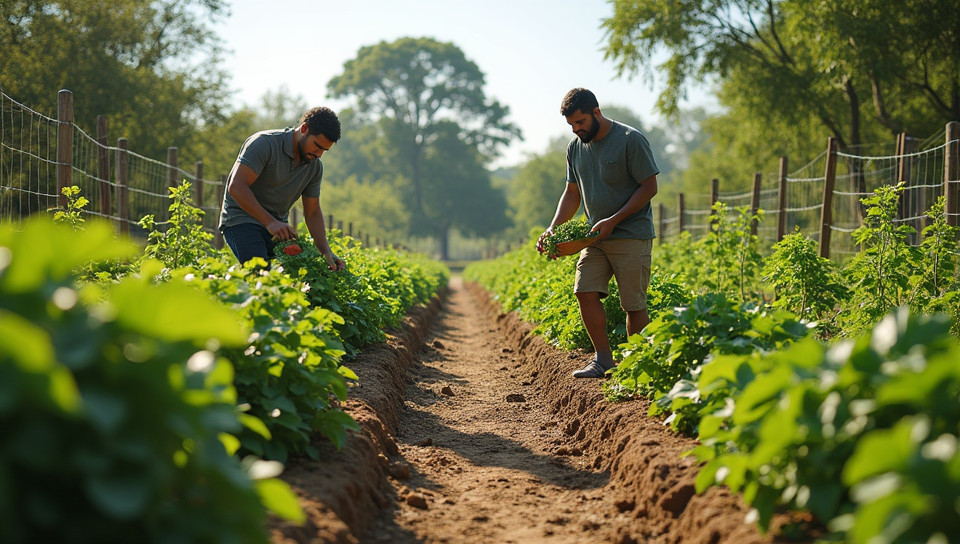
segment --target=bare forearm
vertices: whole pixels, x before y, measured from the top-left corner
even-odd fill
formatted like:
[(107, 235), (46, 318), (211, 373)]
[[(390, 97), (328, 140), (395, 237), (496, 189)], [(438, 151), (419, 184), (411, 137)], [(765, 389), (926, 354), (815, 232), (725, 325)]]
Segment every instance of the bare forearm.
[(568, 188), (563, 194), (559, 202), (554, 216), (550, 226), (551, 228), (570, 220), (576, 213), (580, 206), (580, 197), (577, 191), (572, 191)]
[(309, 232), (314, 240), (314, 244), (322, 254), (330, 252), (330, 248), (327, 239), (323, 213), (319, 208), (314, 212), (305, 214), (304, 220)]

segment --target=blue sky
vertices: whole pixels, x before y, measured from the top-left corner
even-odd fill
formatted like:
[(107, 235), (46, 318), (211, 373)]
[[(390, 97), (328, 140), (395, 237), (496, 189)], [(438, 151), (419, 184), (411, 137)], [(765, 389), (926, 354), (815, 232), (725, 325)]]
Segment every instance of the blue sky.
[(558, 108), (561, 99), (568, 89), (582, 85), (596, 92), (601, 105), (626, 106), (648, 124), (661, 123), (653, 108), (660, 89), (639, 78), (617, 78), (614, 63), (603, 59), (601, 20), (613, 13), (607, 0), (341, 0), (336, 2), (296, 0), (231, 0), (231, 15), (214, 27), (230, 52), (223, 61), (232, 78), (235, 104), (256, 105), (265, 92), (285, 87), (294, 94), (303, 96), (309, 105), (328, 105), (338, 110), (343, 105), (327, 98), (326, 85), (363, 46), (404, 37), (430, 37), (457, 45), (486, 75), (486, 94), (510, 107), (510, 119), (522, 129), (524, 138), (506, 150), (500, 164), (518, 164), (529, 153), (541, 153), (553, 137), (570, 134)]

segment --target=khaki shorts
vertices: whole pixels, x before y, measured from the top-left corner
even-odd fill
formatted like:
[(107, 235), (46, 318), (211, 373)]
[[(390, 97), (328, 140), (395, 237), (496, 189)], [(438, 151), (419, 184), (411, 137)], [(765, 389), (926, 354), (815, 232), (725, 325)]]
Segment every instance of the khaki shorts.
[(646, 294), (651, 272), (651, 263), (652, 239), (607, 239), (582, 250), (578, 261), (574, 289), (574, 293), (599, 292), (603, 298), (608, 294), (609, 282), (612, 277), (616, 278), (620, 296), (622, 309), (627, 312), (645, 310), (647, 306), (646, 301)]

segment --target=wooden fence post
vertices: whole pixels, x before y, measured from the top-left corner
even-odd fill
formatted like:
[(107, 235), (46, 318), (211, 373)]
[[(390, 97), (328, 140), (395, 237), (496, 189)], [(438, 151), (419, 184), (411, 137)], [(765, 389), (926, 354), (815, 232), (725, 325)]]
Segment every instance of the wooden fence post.
[(711, 208), (710, 213), (712, 215), (714, 214), (713, 207), (719, 199), (719, 179), (714, 177), (711, 181), (711, 185), (710, 204)]
[(684, 223), (685, 201), (685, 197), (683, 193), (679, 193), (678, 198), (678, 237), (684, 230), (685, 225)]
[(658, 203), (659, 223), (659, 230), (660, 234), (659, 239), (659, 245), (662, 245), (666, 234), (665, 225), (666, 227), (665, 218), (665, 209), (663, 203)]
[(960, 187), (960, 141), (960, 122), (952, 121), (946, 125), (946, 148), (945, 153), (944, 194), (946, 195), (945, 212), (948, 224), (955, 226), (960, 225)]
[(825, 258), (829, 258), (830, 254), (830, 244), (832, 217), (832, 209), (837, 160), (838, 143), (835, 137), (828, 137), (828, 144), (822, 202), (819, 247), (819, 256)]
[(171, 188), (178, 186), (179, 183), (177, 171), (178, 167), (178, 149), (175, 147), (168, 147), (167, 159), (168, 171), (168, 186)]
[(788, 168), (788, 160), (786, 156), (780, 157), (778, 181), (779, 186), (778, 197), (778, 213), (777, 236), (776, 241), (779, 242), (783, 239), (786, 229), (787, 186)]
[(195, 203), (196, 207), (201, 208), (203, 207), (203, 161), (197, 161), (195, 165), (195, 198), (196, 202)]
[[(911, 160), (907, 157), (912, 151), (912, 140), (907, 133), (903, 132), (898, 135), (896, 147), (897, 167), (897, 178), (894, 183), (904, 182), (904, 190), (899, 199), (898, 206), (898, 212), (900, 220), (917, 216), (924, 205), (922, 192), (918, 194), (909, 188), (913, 185), (911, 171)], [(922, 220), (911, 221), (917, 232), (910, 236), (912, 243), (916, 243), (919, 234), (922, 230)]]
[(129, 220), (128, 164), (127, 139), (119, 137), (117, 147), (117, 155), (115, 163), (117, 186), (118, 213), (119, 229), (122, 236), (129, 236), (130, 232)]
[(290, 224), (294, 227), (294, 230), (296, 230), (299, 223), (299, 217), (298, 208), (295, 207), (291, 209), (291, 214), (292, 220)]
[(327, 215), (328, 219), (328, 225), (327, 230), (332, 230), (334, 225), (334, 218), (333, 214)]
[[(217, 188), (216, 207), (217, 205), (217, 217), (214, 225), (219, 225), (219, 211), (222, 204), (227, 183), (227, 175), (220, 175), (220, 182)], [(213, 246), (218, 250), (223, 248), (224, 244), (223, 236), (219, 229), (215, 227), (214, 232)]]
[(108, 145), (108, 124), (107, 117), (100, 114), (97, 118), (97, 139), (98, 145), (97, 149), (98, 159), (98, 176), (100, 180), (99, 187), (99, 212), (108, 218), (112, 216), (110, 173), (110, 165)]
[(58, 93), (58, 120), (57, 143), (57, 204), (60, 209), (66, 209), (67, 199), (63, 193), (63, 189), (72, 185), (73, 124), (74, 117), (73, 106), (73, 96), (71, 90), (61, 89)]
[(348, 222), (348, 231), (347, 235), (351, 237), (353, 236), (353, 224), (352, 222)]
[[(762, 173), (758, 172), (754, 174), (753, 189), (751, 200), (751, 217), (757, 214), (759, 210), (760, 198), (760, 192), (762, 180)], [(758, 220), (751, 220), (751, 235), (756, 237), (758, 229)]]

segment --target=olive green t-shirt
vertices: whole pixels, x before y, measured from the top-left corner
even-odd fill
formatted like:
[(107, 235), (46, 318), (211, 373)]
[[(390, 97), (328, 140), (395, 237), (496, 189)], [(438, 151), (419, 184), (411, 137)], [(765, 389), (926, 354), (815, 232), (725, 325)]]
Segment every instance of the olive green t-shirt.
[[(613, 215), (623, 207), (639, 186), (640, 182), (659, 172), (648, 141), (640, 131), (616, 121), (612, 121), (611, 129), (604, 138), (586, 143), (575, 137), (569, 142), (566, 152), (567, 167), (566, 182), (577, 184), (580, 191), (582, 205), (590, 226)], [(640, 239), (651, 239), (655, 237), (652, 208), (649, 202), (637, 212), (621, 221), (610, 235), (611, 239), (625, 238)]]
[[(317, 159), (294, 165), (294, 128), (282, 130), (271, 130), (255, 133), (244, 142), (234, 166), (234, 172), (240, 164), (248, 166), (259, 176), (250, 187), (261, 206), (279, 221), (286, 221), (291, 207), (302, 196), (319, 198), (323, 169), (321, 161)], [(225, 191), (220, 218), (220, 228), (246, 223), (260, 224), (257, 220), (243, 210), (231, 195)]]

